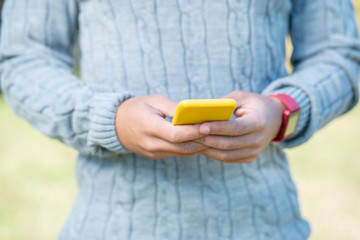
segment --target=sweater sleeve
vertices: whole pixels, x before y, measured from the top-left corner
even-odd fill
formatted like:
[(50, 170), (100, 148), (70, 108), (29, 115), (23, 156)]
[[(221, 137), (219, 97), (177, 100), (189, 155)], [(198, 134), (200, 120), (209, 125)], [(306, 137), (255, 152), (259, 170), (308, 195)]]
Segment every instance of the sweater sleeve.
[(127, 153), (126, 149), (122, 146), (118, 139), (115, 128), (115, 118), (117, 108), (121, 102), (131, 97), (131, 93), (123, 92), (117, 92), (113, 89), (100, 85), (93, 85), (87, 84), (76, 77), (72, 70), (73, 61), (71, 52), (73, 44), (77, 34), (78, 7), (76, 1), (70, 0), (57, 1), (51, 0), (13, 0), (5, 2), (3, 12), (3, 21), (1, 37), (1, 86), (6, 100), (16, 114), (24, 118), (34, 127), (50, 137), (55, 138), (76, 149), (83, 154), (107, 156), (116, 154)]
[(290, 75), (274, 81), (264, 90), (263, 94), (287, 93), (297, 100), (302, 110), (296, 133), (292, 138), (281, 143), (284, 147), (294, 147), (306, 141), (319, 129), (336, 117), (350, 110), (358, 102), (358, 66), (360, 59), (360, 44), (358, 40), (353, 8), (350, 0), (339, 1), (335, 0), (293, 0), (293, 6), (290, 18), (290, 34), (294, 48), (291, 60), (294, 66), (294, 72)]

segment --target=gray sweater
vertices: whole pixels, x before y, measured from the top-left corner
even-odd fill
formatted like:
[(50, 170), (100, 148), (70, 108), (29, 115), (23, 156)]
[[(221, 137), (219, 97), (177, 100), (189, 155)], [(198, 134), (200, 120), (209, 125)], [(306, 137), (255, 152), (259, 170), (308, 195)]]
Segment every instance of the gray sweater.
[[(311, 230), (299, 211), (296, 189), (290, 176), (287, 160), (281, 148), (296, 146), (308, 140), (314, 132), (336, 117), (352, 108), (358, 100), (358, 65), (360, 53), (352, 7), (349, 0), (195, 0), (36, 0), (11, 0), (4, 3), (1, 39), (1, 87), (8, 103), (18, 115), (28, 120), (34, 127), (52, 138), (56, 138), (79, 151), (76, 167), (79, 192), (69, 217), (60, 235), (59, 239), (132, 239), (136, 240), (159, 239), (210, 240), (233, 239), (307, 239)], [(131, 97), (153, 94), (162, 94), (176, 101), (191, 98), (218, 98), (236, 89), (264, 94), (287, 93), (297, 100), (302, 110), (295, 136), (281, 144), (272, 144), (251, 164), (227, 164), (201, 156), (155, 160), (144, 158), (126, 150), (118, 139), (114, 126), (116, 109), (122, 101)], [(294, 45), (293, 60), (295, 72), (288, 76), (284, 65), (285, 50), (284, 40), (289, 32)], [(81, 59), (81, 81), (72, 72), (72, 48), (77, 35), (80, 39)]]

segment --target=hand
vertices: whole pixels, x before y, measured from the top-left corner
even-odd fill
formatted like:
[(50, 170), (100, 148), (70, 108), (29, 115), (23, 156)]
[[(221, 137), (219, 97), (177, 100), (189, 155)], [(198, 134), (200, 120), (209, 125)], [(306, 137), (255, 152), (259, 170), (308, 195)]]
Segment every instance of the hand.
[(235, 120), (203, 123), (200, 127), (200, 133), (208, 135), (196, 141), (210, 148), (204, 150), (202, 154), (210, 158), (230, 163), (250, 163), (254, 161), (277, 135), (281, 126), (282, 118), (282, 113), (286, 108), (278, 99), (266, 97), (259, 94), (240, 91), (234, 91), (223, 98), (232, 98), (236, 100), (238, 105), (234, 113), (237, 118)]
[(127, 149), (140, 155), (154, 159), (158, 159), (173, 156), (179, 156), (184, 157), (199, 154), (207, 147), (199, 143), (194, 142), (194, 140), (200, 141), (202, 135), (199, 130), (200, 125), (188, 125), (174, 126), (163, 118), (167, 117), (173, 117), (177, 106), (177, 103), (161, 95), (152, 95), (148, 96), (131, 98), (125, 101), (118, 107), (116, 118), (116, 130), (119, 138), (122, 143)]

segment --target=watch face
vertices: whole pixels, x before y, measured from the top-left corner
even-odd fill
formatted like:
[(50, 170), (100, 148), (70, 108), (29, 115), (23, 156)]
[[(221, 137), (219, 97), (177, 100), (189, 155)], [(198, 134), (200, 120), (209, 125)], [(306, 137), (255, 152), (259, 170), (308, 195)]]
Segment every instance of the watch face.
[(284, 138), (286, 138), (291, 135), (295, 133), (296, 128), (298, 120), (300, 115), (300, 111), (295, 112), (291, 113), (289, 118), (287, 126), (285, 131)]

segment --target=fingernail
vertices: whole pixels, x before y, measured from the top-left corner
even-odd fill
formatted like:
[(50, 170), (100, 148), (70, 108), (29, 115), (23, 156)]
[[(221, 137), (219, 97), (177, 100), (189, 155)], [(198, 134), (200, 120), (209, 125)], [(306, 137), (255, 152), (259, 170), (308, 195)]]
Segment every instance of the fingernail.
[(203, 134), (209, 134), (210, 132), (210, 127), (208, 126), (204, 126), (201, 131)]

